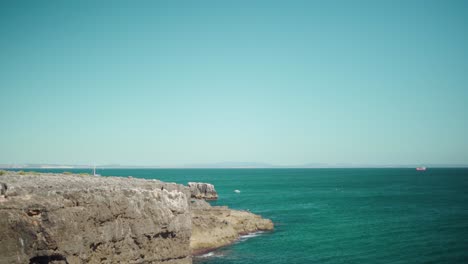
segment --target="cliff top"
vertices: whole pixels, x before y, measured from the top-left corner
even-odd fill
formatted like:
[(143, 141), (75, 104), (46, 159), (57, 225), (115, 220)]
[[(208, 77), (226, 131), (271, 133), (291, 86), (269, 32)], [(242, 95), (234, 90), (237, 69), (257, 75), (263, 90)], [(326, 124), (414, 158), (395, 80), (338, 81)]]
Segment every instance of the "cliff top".
[(3, 171), (0, 175), (0, 182), (7, 186), (2, 186), (2, 194), (9, 196), (29, 194), (44, 195), (51, 191), (71, 191), (94, 190), (136, 190), (134, 189), (144, 190), (165, 189), (169, 191), (176, 190), (187, 193), (188, 188), (180, 184), (168, 183), (157, 180), (140, 179), (129, 177), (111, 177), (95, 176), (84, 174), (60, 173), (17, 172), (15, 171)]

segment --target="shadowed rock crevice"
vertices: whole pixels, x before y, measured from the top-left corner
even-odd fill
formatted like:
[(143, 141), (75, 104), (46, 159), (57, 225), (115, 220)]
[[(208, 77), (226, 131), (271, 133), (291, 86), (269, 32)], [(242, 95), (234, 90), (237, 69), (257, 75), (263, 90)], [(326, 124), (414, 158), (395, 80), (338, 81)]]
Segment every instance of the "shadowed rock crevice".
[(58, 254), (53, 254), (55, 255), (43, 256), (38, 256), (31, 258), (29, 263), (32, 264), (69, 264), (69, 263), (66, 258), (62, 255)]
[(102, 243), (98, 242), (99, 243), (93, 243), (90, 245), (90, 249), (93, 251), (96, 251), (97, 249)]
[(161, 238), (165, 239), (170, 238), (174, 238), (176, 237), (176, 233), (172, 231), (164, 231), (166, 232), (161, 232), (154, 235), (150, 235), (146, 234), (145, 236), (149, 239), (154, 239)]

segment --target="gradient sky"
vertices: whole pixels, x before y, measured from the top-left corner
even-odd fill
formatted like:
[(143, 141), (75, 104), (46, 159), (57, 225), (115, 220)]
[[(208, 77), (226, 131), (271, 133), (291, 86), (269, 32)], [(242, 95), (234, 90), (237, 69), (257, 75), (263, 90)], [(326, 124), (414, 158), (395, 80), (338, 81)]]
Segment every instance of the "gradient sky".
[(468, 1), (219, 1), (1, 1), (0, 9), (0, 163), (61, 163), (84, 164), (171, 165), (235, 161), (251, 161), (278, 164), (325, 163), (374, 164), (468, 164)]

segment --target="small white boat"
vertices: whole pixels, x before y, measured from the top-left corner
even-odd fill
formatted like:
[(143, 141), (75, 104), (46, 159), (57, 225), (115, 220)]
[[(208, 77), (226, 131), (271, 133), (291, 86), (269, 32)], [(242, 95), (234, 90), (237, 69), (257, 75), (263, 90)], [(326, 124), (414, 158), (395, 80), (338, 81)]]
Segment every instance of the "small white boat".
[(234, 190), (235, 193), (240, 193), (240, 190)]
[(416, 170), (419, 171), (425, 171), (426, 169), (426, 167), (417, 167)]

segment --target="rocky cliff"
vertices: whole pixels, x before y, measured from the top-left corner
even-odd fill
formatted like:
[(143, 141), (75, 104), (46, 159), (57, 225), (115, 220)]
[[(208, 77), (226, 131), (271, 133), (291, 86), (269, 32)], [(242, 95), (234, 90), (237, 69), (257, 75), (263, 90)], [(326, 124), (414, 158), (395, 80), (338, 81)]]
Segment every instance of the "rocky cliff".
[(181, 185), (138, 179), (55, 174), (20, 175), (19, 173), (8, 172), (0, 177), (3, 195), (0, 199), (0, 263), (163, 263), (168, 264), (191, 263), (190, 249), (191, 223), (191, 216), (189, 208), (189, 200), (190, 194), (187, 188)]
[[(242, 234), (262, 230), (269, 230), (274, 227), (271, 222), (249, 212), (232, 210), (225, 207), (213, 207), (204, 201), (189, 198), (194, 195), (193, 189), (182, 185), (155, 180), (115, 177), (95, 177), (90, 175), (7, 172), (0, 173), (0, 263), (146, 263), (183, 264), (192, 262), (192, 255), (232, 243)], [(197, 184), (206, 199), (212, 199), (217, 194), (212, 184)]]

